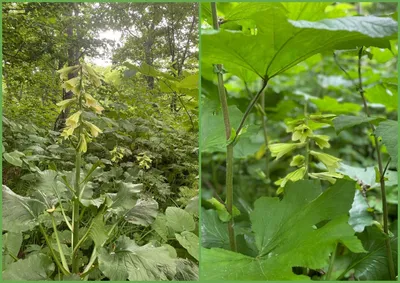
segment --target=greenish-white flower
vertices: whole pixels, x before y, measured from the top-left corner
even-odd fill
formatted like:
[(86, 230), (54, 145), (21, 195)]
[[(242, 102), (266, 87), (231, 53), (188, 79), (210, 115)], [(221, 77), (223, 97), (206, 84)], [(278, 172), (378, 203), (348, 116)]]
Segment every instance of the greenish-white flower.
[(294, 156), (290, 164), (290, 166), (295, 167), (295, 166), (299, 167), (303, 166), (305, 161), (305, 157), (302, 155), (297, 155), (295, 156)]
[[(303, 179), (303, 178), (305, 174), (306, 170), (305, 166), (302, 167), (288, 174), (283, 178), (275, 182), (275, 184), (281, 186), (279, 187), (284, 187), (288, 181), (292, 181), (294, 182)], [(279, 193), (279, 191), (276, 192)]]
[(321, 172), (319, 173), (310, 173), (308, 174), (311, 178), (324, 180), (328, 181), (332, 184), (334, 184), (338, 178), (343, 178), (343, 175), (339, 173), (331, 172)]
[(307, 138), (312, 136), (313, 134), (311, 128), (304, 124), (303, 124), (294, 128), (294, 130), (292, 136), (292, 140), (294, 141), (298, 141), (298, 140), (303, 143), (304, 142), (308, 139)]
[(102, 131), (95, 125), (89, 122), (84, 122), (85, 125), (89, 128), (90, 132), (93, 137), (97, 137), (99, 133), (102, 133)]
[(299, 148), (305, 145), (305, 143), (275, 143), (277, 144), (272, 144), (268, 146), (272, 157), (276, 157), (277, 160), (283, 156), (284, 155), (291, 152), (292, 151), (297, 148)]
[(312, 138), (319, 147), (321, 149), (326, 148), (330, 148), (330, 144), (329, 141), (330, 137), (325, 135), (313, 135)]
[(335, 172), (338, 167), (339, 169), (341, 159), (335, 157), (331, 155), (325, 153), (313, 151), (310, 151), (310, 154), (317, 158), (320, 161), (325, 165), (329, 172)]

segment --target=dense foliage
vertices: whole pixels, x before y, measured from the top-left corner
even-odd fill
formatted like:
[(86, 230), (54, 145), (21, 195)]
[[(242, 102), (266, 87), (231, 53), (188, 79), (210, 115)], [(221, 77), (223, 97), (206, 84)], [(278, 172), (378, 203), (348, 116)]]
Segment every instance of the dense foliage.
[[(3, 228), (2, 279), (7, 280), (196, 280), (198, 276), (198, 136), (197, 5), (193, 3), (173, 4), (118, 3), (106, 4), (74, 3), (3, 3), (3, 10)], [(109, 30), (122, 36), (117, 42), (99, 35)], [(112, 64), (94, 65), (99, 57), (108, 59)]]
[(202, 168), (201, 279), (221, 280), (395, 280), (397, 275), (397, 166), (398, 162), (397, 123), (398, 98), (397, 65), (397, 4), (367, 3), (285, 3), (217, 3), (216, 7), (209, 3), (201, 3), (202, 20), (201, 49), (202, 90), (201, 133)]

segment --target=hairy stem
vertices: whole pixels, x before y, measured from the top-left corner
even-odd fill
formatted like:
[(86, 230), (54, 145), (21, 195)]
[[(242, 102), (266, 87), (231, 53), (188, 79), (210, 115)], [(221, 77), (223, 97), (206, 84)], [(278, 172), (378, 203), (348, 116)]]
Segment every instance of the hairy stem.
[[(388, 262), (388, 267), (391, 280), (395, 280), (395, 271), (392, 253), (390, 242), (389, 233), (388, 222), (388, 209), (386, 197), (385, 180), (381, 177), (385, 174), (383, 167), (382, 159), (379, 145), (378, 136), (374, 135), (375, 148), (376, 148), (379, 172), (381, 176), (380, 181), (380, 185), (382, 198), (383, 218), (383, 224), (384, 232), (387, 236), (385, 240), (387, 258)], [(358, 56), (358, 75), (359, 87), (358, 89), (363, 102), (365, 114), (370, 118), (370, 113), (368, 107), (365, 97), (362, 83), (361, 62), (363, 48), (360, 48)], [(371, 129), (374, 133), (375, 127), (371, 122), (370, 125)]]
[[(234, 232), (233, 227), (233, 217), (232, 213), (233, 209), (233, 143), (229, 143), (231, 144), (227, 144), (226, 167), (226, 201), (227, 211), (230, 213), (231, 217), (230, 221), (228, 223), (228, 231), (229, 235), (230, 247), (232, 251), (236, 251), (236, 244)], [(231, 126), (229, 116), (227, 100), (222, 72), (222, 65), (216, 65), (218, 80), (218, 89), (221, 105), (225, 128), (226, 141), (228, 141), (231, 135)], [(219, 28), (216, 3), (214, 1), (211, 6), (213, 21), (213, 26), (215, 30), (218, 30)]]

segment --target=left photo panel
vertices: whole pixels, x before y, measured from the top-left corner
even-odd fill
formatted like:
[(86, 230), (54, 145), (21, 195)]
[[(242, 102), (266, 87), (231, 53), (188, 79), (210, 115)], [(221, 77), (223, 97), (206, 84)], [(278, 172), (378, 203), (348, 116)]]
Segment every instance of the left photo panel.
[(24, 281), (56, 280), (125, 281), (193, 281), (198, 280), (199, 246), (199, 180), (198, 111), (199, 75), (198, 66), (199, 16), (198, 3), (14, 3), (2, 3), (2, 131), (2, 279)]

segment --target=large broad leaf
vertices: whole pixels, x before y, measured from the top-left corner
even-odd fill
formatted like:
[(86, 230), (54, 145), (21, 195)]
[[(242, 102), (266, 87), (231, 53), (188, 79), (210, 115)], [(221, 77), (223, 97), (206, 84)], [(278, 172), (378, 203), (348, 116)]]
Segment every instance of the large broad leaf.
[(9, 232), (14, 232), (18, 233), (30, 230), (38, 224), (38, 216), (46, 210), (47, 208), (45, 204), (37, 200), (27, 197), (23, 197), (16, 194), (11, 190), (7, 186), (3, 185), (2, 194), (2, 229)]
[(43, 281), (48, 280), (49, 276), (53, 273), (55, 268), (54, 264), (49, 256), (42, 254), (34, 254), (25, 259), (16, 261), (8, 266), (6, 270), (2, 274), (2, 280), (19, 281)]
[(235, 74), (240, 74), (240, 69), (244, 68), (253, 72), (262, 78), (269, 79), (285, 71), (311, 56), (321, 52), (338, 49), (347, 49), (365, 46), (375, 46), (386, 48), (390, 46), (388, 39), (397, 35), (397, 22), (390, 18), (368, 17), (352, 17), (322, 20), (318, 22), (309, 22), (321, 18), (322, 14), (315, 12), (321, 10), (321, 4), (307, 3), (300, 10), (297, 3), (287, 3), (284, 10), (280, 4), (272, 5), (265, 9), (246, 9), (246, 5), (242, 5), (241, 10), (245, 12), (245, 18), (237, 19), (233, 17), (232, 21), (252, 20), (257, 29), (257, 34), (250, 34), (245, 32), (224, 30), (217, 31), (205, 30), (202, 35), (202, 60), (207, 64), (224, 64), (229, 71)]
[(181, 232), (183, 233), (177, 234), (176, 232), (175, 236), (178, 241), (188, 252), (191, 255), (197, 260), (199, 260), (199, 239), (196, 235), (191, 232), (185, 231)]
[(140, 225), (147, 227), (147, 226), (151, 225), (157, 216), (158, 212), (158, 202), (152, 199), (142, 200), (144, 199), (139, 199), (136, 204), (125, 216), (125, 220), (133, 224)]
[(292, 267), (299, 266), (315, 269), (323, 268), (328, 264), (329, 254), (334, 251), (337, 243), (342, 243), (355, 253), (364, 251), (360, 242), (354, 235), (354, 231), (348, 223), (348, 215), (354, 196), (354, 181), (338, 180), (336, 184), (321, 194), (321, 188), (317, 181), (301, 181), (294, 183), (289, 183), (285, 189), (285, 196), (281, 202), (278, 198), (262, 197), (256, 201), (254, 210), (251, 214), (252, 228), (255, 235), (256, 245), (258, 249), (258, 256), (254, 258), (220, 249), (203, 249), (202, 254), (203, 268), (201, 274), (206, 279), (235, 280), (298, 280), (307, 279), (307, 277), (295, 275), (292, 271)]
[(116, 242), (112, 250), (108, 250), (104, 248), (100, 249), (99, 254), (99, 269), (112, 281), (123, 281), (127, 280), (134, 281), (149, 281), (170, 280), (175, 276), (176, 270), (176, 266), (175, 259), (171, 257), (167, 247), (155, 247), (150, 244), (143, 246), (139, 246), (132, 240), (125, 236), (121, 236)]
[(167, 226), (171, 227), (174, 231), (179, 232), (187, 231), (191, 231), (195, 230), (195, 223), (192, 216), (189, 213), (182, 209), (175, 207), (168, 207), (166, 210), (165, 215), (166, 213)]
[(138, 192), (140, 192), (143, 186), (142, 184), (134, 184), (121, 182), (117, 182), (118, 188), (118, 193), (110, 193), (106, 195), (112, 200), (112, 203), (108, 210), (113, 213), (119, 215), (124, 215), (127, 211), (131, 209), (136, 205), (137, 199), (136, 197)]
[[(369, 227), (366, 227), (365, 231), (359, 235), (359, 239), (361, 240), (364, 247), (368, 252), (359, 254), (353, 254), (351, 258), (351, 262), (346, 271), (354, 270), (354, 275), (357, 280), (365, 280), (369, 281), (380, 280), (390, 280), (386, 253), (385, 238), (386, 237), (382, 230), (376, 226)], [(397, 228), (390, 240), (392, 250), (393, 258), (395, 262), (395, 270), (397, 270), (397, 259), (398, 245)]]
[(352, 116), (343, 115), (336, 117), (333, 121), (334, 127), (336, 132), (339, 133), (345, 129), (349, 128), (365, 123), (377, 121), (382, 120), (382, 118), (381, 117), (377, 117), (357, 116)]
[(179, 258), (176, 260), (177, 266), (177, 271), (173, 281), (198, 281), (199, 270), (198, 265), (193, 262), (186, 259)]
[(213, 210), (208, 210), (202, 209), (201, 216), (201, 237), (202, 247), (207, 248), (221, 248), (228, 249), (230, 248), (228, 232), (228, 227), (227, 223), (223, 223), (219, 218), (217, 211)]
[(389, 120), (387, 121), (381, 122), (376, 129), (375, 134), (378, 136), (382, 137), (382, 141), (386, 146), (388, 152), (391, 157), (393, 162), (396, 166), (397, 168), (398, 154), (398, 121)]

